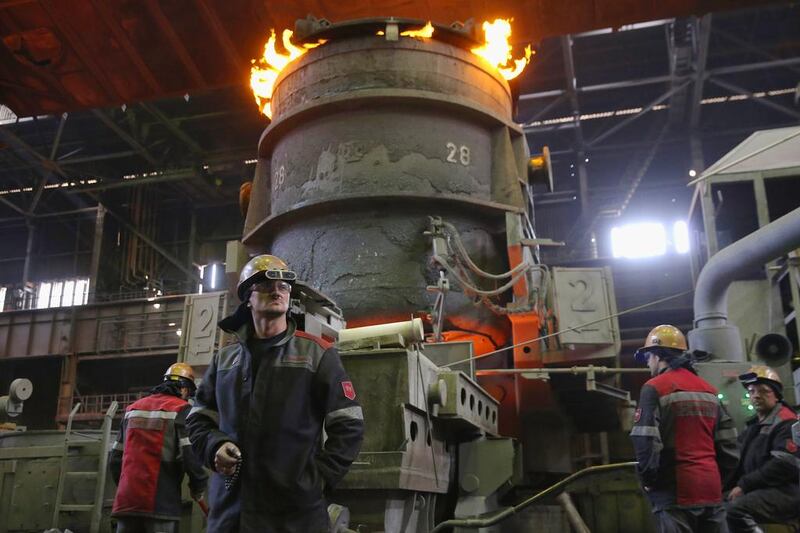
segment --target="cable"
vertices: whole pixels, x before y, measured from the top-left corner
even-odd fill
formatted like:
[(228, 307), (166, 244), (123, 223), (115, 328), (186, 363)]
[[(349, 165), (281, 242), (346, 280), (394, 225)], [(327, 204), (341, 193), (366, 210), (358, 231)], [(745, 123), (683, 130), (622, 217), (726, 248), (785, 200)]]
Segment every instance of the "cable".
[(564, 332), (578, 330), (588, 326), (627, 314), (642, 309), (655, 305), (692, 293), (695, 289), (692, 289), (637, 306), (586, 323), (571, 327), (549, 334), (541, 336), (490, 352), (450, 363), (441, 366), (443, 369), (449, 367), (474, 360), (480, 359), (502, 352), (535, 342), (559, 335)]
[(634, 468), (639, 464), (636, 462), (626, 462), (592, 466), (585, 468), (574, 473), (514, 506), (506, 508), (488, 516), (475, 517), (447, 520), (438, 524), (432, 529), (430, 533), (437, 533), (445, 529), (452, 528), (476, 529), (488, 527), (498, 523), (517, 513), (523, 509), (551, 494), (557, 492), (577, 479), (591, 474), (602, 473), (613, 470)]
[(462, 277), (453, 266), (451, 266), (447, 260), (440, 256), (434, 256), (433, 259), (448, 271), (448, 273), (454, 276), (461, 286), (467, 291), (479, 296), (496, 296), (506, 291), (514, 286), (525, 273), (525, 270), (519, 273), (503, 286), (493, 290), (482, 290), (476, 287)]
[(502, 279), (513, 276), (522, 271), (530, 268), (530, 264), (522, 262), (509, 271), (501, 274), (493, 274), (483, 270), (473, 262), (461, 240), (460, 235), (456, 228), (451, 224), (442, 220), (442, 224), (450, 233), (455, 243), (458, 254), (471, 270), (477, 274), (486, 278), (493, 279)]

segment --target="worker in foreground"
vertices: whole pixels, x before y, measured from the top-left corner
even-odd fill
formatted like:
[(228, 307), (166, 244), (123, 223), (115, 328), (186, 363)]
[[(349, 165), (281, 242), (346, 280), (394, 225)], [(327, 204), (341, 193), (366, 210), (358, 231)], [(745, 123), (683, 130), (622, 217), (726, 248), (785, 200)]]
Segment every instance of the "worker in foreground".
[(650, 331), (643, 346), (635, 352), (636, 361), (647, 363), (653, 377), (642, 386), (631, 435), (638, 463), (637, 472), (653, 509), (658, 532), (726, 531), (725, 514), (722, 497), (724, 480), (729, 479), (736, 467), (738, 460), (734, 423), (718, 400), (716, 389), (697, 375), (693, 368), (685, 337), (677, 327), (661, 324)]
[(181, 486), (184, 473), (188, 474), (191, 496), (201, 502), (208, 477), (192, 450), (185, 426), (186, 418), (191, 408), (188, 400), (195, 392), (193, 367), (185, 363), (175, 363), (168, 368), (161, 383), (150, 391), (150, 395), (136, 401), (126, 409), (117, 440), (109, 453), (109, 465), (114, 480), (118, 486), (113, 505), (112, 516), (117, 518), (117, 533), (178, 533), (181, 514)]
[(761, 532), (758, 523), (784, 523), (800, 518), (800, 488), (798, 484), (798, 447), (792, 439), (791, 425), (797, 420), (796, 414), (783, 400), (783, 385), (776, 371), (766, 366), (753, 366), (750, 371), (738, 377), (747, 390), (756, 415), (748, 421), (740, 438), (741, 460), (736, 471), (735, 485), (727, 497), (727, 521), (731, 532)]
[[(208, 530), (215, 532), (279, 532), (318, 533), (330, 531), (325, 493), (340, 481), (359, 452), (363, 436), (364, 421), (354, 388), (343, 367), (337, 351), (326, 341), (298, 330), (293, 320), (287, 316), (295, 273), (280, 259), (271, 255), (260, 255), (248, 262), (242, 270), (237, 290), (242, 303), (234, 314), (220, 322), (222, 329), (236, 333), (238, 341), (223, 348), (214, 356), (199, 388), (196, 402), (188, 421), (194, 450), (214, 472), (209, 492), (210, 508)], [(322, 445), (323, 426), (327, 438)]]

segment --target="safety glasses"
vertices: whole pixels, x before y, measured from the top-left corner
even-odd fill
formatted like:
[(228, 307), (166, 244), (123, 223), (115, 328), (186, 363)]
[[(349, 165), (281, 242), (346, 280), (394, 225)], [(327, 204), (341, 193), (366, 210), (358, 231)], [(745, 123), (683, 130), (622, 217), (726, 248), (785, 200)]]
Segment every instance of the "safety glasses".
[(256, 283), (252, 286), (253, 291), (264, 293), (271, 292), (273, 288), (282, 293), (289, 293), (291, 290), (291, 284), (285, 281), (281, 280), (269, 280)]
[(265, 273), (266, 278), (270, 280), (277, 280), (294, 281), (298, 278), (295, 272), (287, 270), (267, 270)]

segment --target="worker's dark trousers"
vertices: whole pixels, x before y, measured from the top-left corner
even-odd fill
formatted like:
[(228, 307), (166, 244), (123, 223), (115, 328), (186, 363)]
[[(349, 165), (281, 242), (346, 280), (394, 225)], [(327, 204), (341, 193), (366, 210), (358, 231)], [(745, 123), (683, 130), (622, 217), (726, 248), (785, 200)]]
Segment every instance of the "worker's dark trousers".
[(759, 532), (758, 523), (785, 523), (797, 519), (800, 515), (800, 492), (797, 488), (789, 486), (758, 489), (740, 496), (726, 505), (727, 521), (731, 533)]
[(728, 533), (725, 521), (725, 511), (723, 505), (694, 508), (670, 508), (654, 512), (657, 533)]
[(139, 517), (118, 517), (117, 524), (116, 533), (178, 533), (177, 521), (169, 520), (161, 520)]

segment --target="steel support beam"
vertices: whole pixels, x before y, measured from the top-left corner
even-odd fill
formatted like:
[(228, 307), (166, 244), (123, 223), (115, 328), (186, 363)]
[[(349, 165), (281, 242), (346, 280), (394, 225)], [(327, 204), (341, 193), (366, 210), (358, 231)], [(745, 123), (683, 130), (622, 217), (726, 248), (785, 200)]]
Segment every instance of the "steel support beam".
[(87, 67), (102, 91), (110, 98), (114, 100), (122, 100), (121, 96), (109, 80), (109, 76), (102, 69), (91, 52), (85, 45), (81, 39), (80, 35), (70, 26), (71, 14), (64, 13), (57, 8), (53, 0), (39, 0), (39, 4), (49, 17), (53, 23), (60, 31), (81, 61)]
[(147, 64), (136, 49), (119, 23), (119, 17), (111, 12), (107, 0), (91, 0), (91, 4), (99, 14), (106, 26), (112, 33), (115, 40), (124, 51), (147, 84), (155, 93), (162, 94), (164, 90)]
[(572, 121), (550, 126), (528, 127), (523, 127), (523, 131), (526, 133), (554, 133), (571, 129), (578, 127), (577, 126), (573, 119)]
[(146, 148), (130, 135), (126, 132), (101, 110), (95, 109), (91, 111), (99, 120), (115, 133), (145, 159), (154, 166), (158, 166), (159, 162)]
[[(28, 163), (33, 170), (40, 176), (42, 180), (48, 180), (54, 172), (68, 179), (66, 172), (55, 162), (46, 158), (18, 137), (8, 128), (0, 128), (0, 138), (12, 147), (17, 155)], [(29, 217), (31, 213), (25, 211), (6, 199), (0, 196), (0, 202), (27, 217)]]
[(721, 67), (714, 69), (707, 70), (707, 76), (714, 76), (754, 71), (773, 68), (792, 67), (796, 65), (800, 65), (800, 57), (795, 57), (791, 58), (782, 59), (725, 67)]
[(0, 195), (0, 203), (10, 208), (23, 216), (27, 218), (28, 214), (26, 211), (7, 199)]
[(54, 162), (48, 159), (16, 135), (8, 128), (0, 128), (0, 138), (15, 149), (15, 153), (21, 158), (30, 164), (31, 168), (42, 170), (50, 170), (55, 171), (64, 177), (68, 177), (64, 171)]
[(89, 302), (92, 303), (96, 301), (97, 286), (100, 268), (100, 262), (104, 230), (104, 226), (106, 210), (102, 204), (98, 203), (96, 211), (95, 225), (91, 258), (90, 263), (89, 290)]
[(638, 189), (650, 166), (667, 132), (668, 128), (667, 124), (665, 124), (652, 144), (641, 165), (635, 175), (628, 189), (625, 194), (618, 211), (620, 217), (623, 214)]
[[(49, 172), (42, 176), (36, 187), (35, 191), (28, 210), (30, 214), (34, 213), (43, 193), (45, 187), (52, 177), (52, 173)], [(51, 150), (49, 160), (54, 162), (60, 143), (60, 141), (68, 115), (67, 113), (63, 113), (61, 116), (54, 141)]]
[(664, 75), (662, 76), (656, 76), (637, 79), (627, 80), (616, 82), (611, 82), (602, 84), (598, 84), (582, 87), (578, 87), (577, 91), (581, 93), (602, 92), (603, 91), (637, 87), (656, 84), (665, 83), (669, 82), (673, 80), (673, 76), (669, 75)]
[(195, 83), (203, 89), (208, 85), (205, 79), (183, 43), (182, 39), (177, 35), (172, 25), (161, 9), (158, 0), (146, 0), (145, 4), (149, 12), (155, 21), (158, 27), (169, 42), (171, 47), (176, 53), (189, 74)]
[(574, 134), (577, 151), (577, 164), (579, 195), (582, 215), (586, 214), (589, 208), (588, 199), (588, 174), (585, 163), (586, 158), (585, 149), (585, 143), (580, 121), (580, 108), (577, 93), (577, 82), (574, 64), (574, 59), (572, 51), (572, 37), (568, 35), (561, 37), (561, 42), (565, 73), (566, 81), (566, 94), (569, 99), (575, 124)]
[(23, 286), (30, 280), (30, 269), (36, 230), (36, 225), (29, 219), (26, 224), (28, 232), (27, 239), (25, 257), (23, 268), (22, 281)]
[(800, 113), (792, 109), (772, 101), (766, 98), (753, 98), (753, 92), (731, 83), (713, 77), (708, 79), (709, 82), (735, 93), (749, 97), (749, 99), (764, 106), (800, 120)]
[(194, 0), (199, 12), (210, 27), (213, 33), (220, 44), (233, 68), (238, 72), (246, 69), (247, 65), (242, 59), (238, 52), (232, 39), (215, 13), (208, 5), (207, 0)]
[(529, 123), (534, 122), (562, 103), (566, 95), (562, 95), (551, 102), (535, 113), (534, 115), (523, 121), (523, 125)]
[(638, 113), (629, 116), (624, 120), (601, 133), (587, 143), (588, 147), (592, 147), (604, 139), (623, 128), (651, 110), (662, 102), (670, 97), (675, 93), (681, 90), (692, 81), (688, 79), (677, 85), (651, 102)]
[(181, 169), (173, 171), (167, 172), (160, 175), (150, 177), (117, 181), (107, 181), (93, 185), (81, 186), (64, 190), (68, 194), (74, 194), (84, 192), (88, 193), (106, 190), (139, 186), (157, 183), (164, 183), (195, 179), (201, 179), (199, 172), (193, 169)]
[[(62, 156), (62, 159), (54, 160), (63, 168), (69, 166), (99, 161), (129, 157), (140, 155), (135, 150), (127, 151), (81, 157), (79, 158), (69, 158), (69, 154)], [(23, 170), (30, 170), (31, 165), (20, 165), (18, 166), (10, 166), (0, 169), (0, 174), (7, 173), (11, 174)]]
[[(195, 209), (191, 209), (190, 227), (187, 256), (187, 268), (194, 270), (194, 260), (196, 241), (197, 217), (197, 213)], [(190, 275), (187, 279), (187, 286), (186, 290), (188, 294), (194, 292), (193, 282), (194, 280)]]
[(558, 90), (540, 91), (541, 92), (521, 94), (518, 99), (520, 102), (528, 100), (533, 100), (538, 99), (558, 97), (564, 96), (567, 91), (559, 89)]
[(44, 213), (31, 215), (25, 215), (17, 217), (6, 217), (0, 218), (0, 224), (15, 223), (24, 222), (33, 219), (39, 219), (63, 217), (74, 215), (93, 213), (98, 209), (95, 207), (90, 207), (88, 208), (84, 208), (64, 211)]
[[(690, 129), (693, 134), (700, 124), (701, 104), (703, 93), (705, 77), (705, 72), (708, 54), (709, 42), (711, 31), (711, 14), (707, 14), (701, 18), (697, 26), (698, 27), (697, 54), (695, 64), (695, 73), (693, 77), (693, 88), (689, 121)], [(695, 168), (695, 170), (701, 171), (705, 168)]]
[(126, 151), (116, 152), (87, 156), (73, 158), (69, 157), (70, 158), (59, 159), (59, 164), (62, 166), (68, 166), (78, 164), (89, 163), (106, 160), (124, 158), (137, 155), (139, 152), (132, 150), (128, 150)]
[[(752, 44), (739, 37), (719, 28), (714, 28), (713, 32), (716, 35), (722, 37), (752, 53), (760, 56), (769, 61), (783, 61), (783, 59), (776, 56), (759, 47)], [(786, 67), (792, 70), (792, 71), (800, 73), (800, 69), (794, 68), (791, 64)]]
[(203, 151), (201, 147), (196, 142), (168, 117), (161, 112), (155, 105), (143, 102), (139, 105), (152, 115), (176, 137), (181, 141), (195, 154), (201, 154)]
[[(105, 212), (117, 220), (124, 228), (137, 236), (181, 271), (199, 282), (200, 280), (199, 276), (190, 269), (186, 267), (185, 263), (175, 257), (151, 238), (135, 226), (124, 216), (105, 206)], [(95, 197), (100, 204), (99, 198)]]
[[(625, 152), (645, 148), (651, 143), (643, 139), (635, 142), (631, 142), (608, 144), (602, 144), (592, 148), (592, 152), (596, 154), (614, 152)], [(716, 131), (706, 131), (700, 132), (700, 140), (715, 139), (727, 137), (739, 137), (743, 135), (748, 135), (753, 132), (753, 128), (735, 128), (731, 129), (724, 129)], [(689, 138), (684, 134), (673, 134), (662, 140), (662, 144), (680, 144), (688, 142)], [(568, 148), (551, 149), (551, 157), (556, 158), (573, 155), (575, 151), (571, 146)], [(775, 128), (790, 127), (798, 125), (795, 121), (776, 123), (770, 126)]]
[[(729, 74), (784, 67), (791, 68), (800, 65), (800, 57), (792, 57), (794, 58), (775, 59), (767, 61), (725, 67), (707, 70), (704, 77)], [(657, 76), (590, 85), (575, 88), (578, 93), (584, 93), (622, 89), (655, 84), (667, 83), (673, 80), (673, 76), (667, 75)], [(520, 94), (519, 101), (558, 97), (566, 94), (566, 90), (551, 90), (532, 93)], [(690, 78), (674, 78), (678, 81), (683, 81)]]

